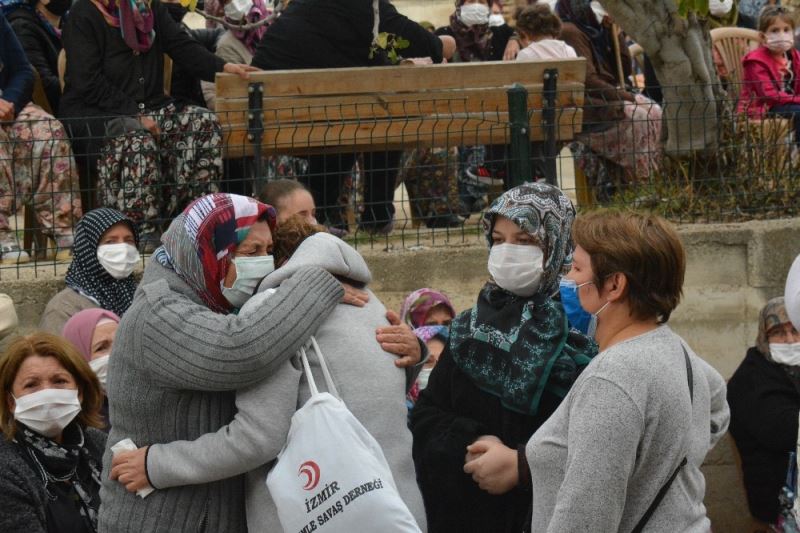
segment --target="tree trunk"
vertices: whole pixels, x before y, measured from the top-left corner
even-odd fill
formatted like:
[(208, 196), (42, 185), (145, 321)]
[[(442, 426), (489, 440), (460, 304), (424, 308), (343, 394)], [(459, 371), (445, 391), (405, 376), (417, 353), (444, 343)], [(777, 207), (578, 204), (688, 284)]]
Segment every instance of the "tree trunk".
[(602, 0), (603, 5), (617, 24), (641, 46), (649, 58), (663, 89), (664, 103), (664, 120), (667, 128), (666, 153), (678, 157), (685, 157), (691, 153), (709, 151), (715, 149), (718, 138), (718, 94), (721, 89), (711, 53), (711, 40), (707, 24), (692, 12), (685, 19), (678, 14), (678, 7), (675, 0)]

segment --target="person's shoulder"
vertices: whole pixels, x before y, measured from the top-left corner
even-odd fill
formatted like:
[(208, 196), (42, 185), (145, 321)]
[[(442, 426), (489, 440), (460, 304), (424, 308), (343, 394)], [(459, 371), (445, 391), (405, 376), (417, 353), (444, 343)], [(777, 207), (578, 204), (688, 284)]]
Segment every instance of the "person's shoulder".
[(90, 453), (95, 460), (101, 461), (104, 453), (108, 436), (106, 433), (99, 429), (92, 427), (87, 427), (84, 431), (86, 445), (90, 452)]
[(66, 18), (67, 21), (74, 20), (77, 18), (94, 17), (95, 14), (100, 15), (98, 8), (89, 0), (75, 0), (70, 7), (69, 14)]

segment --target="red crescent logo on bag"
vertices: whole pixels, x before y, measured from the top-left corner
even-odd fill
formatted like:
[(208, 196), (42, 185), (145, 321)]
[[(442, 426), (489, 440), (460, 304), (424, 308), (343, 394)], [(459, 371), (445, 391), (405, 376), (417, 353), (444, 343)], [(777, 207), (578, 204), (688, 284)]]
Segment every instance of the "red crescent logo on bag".
[(301, 465), (298, 472), (298, 476), (306, 476), (306, 482), (302, 489), (306, 490), (313, 490), (318, 485), (320, 478), (320, 467), (313, 461), (308, 460)]

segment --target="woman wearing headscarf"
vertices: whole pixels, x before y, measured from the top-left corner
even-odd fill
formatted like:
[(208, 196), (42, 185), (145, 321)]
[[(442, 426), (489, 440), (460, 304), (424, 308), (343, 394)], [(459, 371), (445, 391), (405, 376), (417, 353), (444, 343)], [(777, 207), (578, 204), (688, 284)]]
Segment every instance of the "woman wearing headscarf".
[(727, 398), (731, 411), (730, 431), (740, 454), (749, 509), (752, 516), (765, 523), (773, 524), (777, 522), (780, 507), (778, 498), (786, 476), (790, 452), (795, 451), (798, 440), (798, 415), (800, 411), (800, 334), (791, 323), (787, 314), (783, 296), (769, 300), (760, 313), (758, 334), (755, 345), (748, 350), (744, 359), (729, 381)]
[[(585, 98), (583, 120), (583, 133), (579, 136), (578, 163), (599, 183), (608, 183), (610, 178), (599, 176), (607, 170), (597, 160), (598, 156), (622, 168), (624, 183), (645, 180), (660, 162), (661, 108), (649, 99), (628, 90), (632, 63), (623, 34), (613, 35), (610, 18), (599, 2), (586, 0), (557, 0), (556, 11), (563, 23), (560, 39), (574, 48), (578, 56), (586, 58)], [(613, 39), (618, 39), (624, 79), (619, 79)]]
[(442, 292), (429, 288), (421, 288), (408, 295), (404, 301), (400, 311), (401, 320), (413, 328), (417, 328), (428, 325), (449, 325), (456, 314), (455, 308), (449, 298)]
[(0, 500), (2, 504), (0, 515), (0, 532), (9, 533), (96, 533), (100, 502), (101, 460), (107, 436), (97, 428), (101, 425), (99, 412), (103, 397), (100, 385), (87, 364), (70, 343), (60, 337), (40, 332), (16, 339), (0, 357), (0, 391), (4, 400), (0, 403)]
[[(215, 55), (227, 62), (241, 64), (250, 64), (258, 44), (269, 27), (265, 24), (249, 30), (233, 29), (229, 28), (220, 36), (216, 44)], [(224, 7), (224, 19), (232, 24), (245, 24), (254, 23), (266, 19), (272, 12), (267, 6), (264, 0), (241, 0), (228, 2)], [(215, 109), (216, 86), (213, 81), (202, 81), (201, 84), (205, 101), (211, 110)]]
[(246, 78), (249, 66), (223, 62), (185, 32), (158, 0), (76, 0), (64, 28), (63, 41), (66, 58), (65, 86), (60, 106), (60, 115), (68, 119), (76, 151), (97, 159), (97, 186), (100, 205), (117, 208), (139, 224), (146, 250), (150, 251), (157, 246), (160, 233), (159, 218), (173, 218), (195, 197), (217, 190), (222, 171), (222, 140), (220, 126), (214, 114), (199, 106), (179, 104), (164, 93), (163, 68), (165, 54), (192, 76), (212, 82), (217, 72), (234, 73)]
[(131, 304), (136, 288), (136, 281), (131, 273), (140, 261), (140, 256), (137, 250), (139, 239), (137, 230), (132, 220), (118, 211), (108, 208), (98, 208), (87, 213), (76, 226), (73, 260), (68, 269), (65, 279), (66, 287), (49, 301), (40, 320), (39, 328), (60, 336), (66, 322), (75, 314), (85, 309), (99, 308), (111, 311), (118, 316), (123, 316)]
[[(108, 388), (114, 392), (109, 398), (112, 427), (109, 438), (110, 446), (128, 437), (138, 446), (194, 439), (205, 433), (215, 432), (233, 419), (235, 412), (233, 390), (251, 387), (273, 374), (297, 351), (342, 298), (342, 284), (318, 266), (299, 269), (256, 312), (240, 317), (237, 310), (249, 300), (259, 282), (274, 269), (272, 234), (276, 219), (274, 208), (248, 197), (216, 193), (196, 200), (174, 220), (162, 239), (163, 244), (147, 265), (140, 287), (118, 330), (108, 368)], [(127, 492), (123, 485), (109, 479), (103, 483), (100, 528), (107, 532), (146, 532), (245, 531), (244, 486), (242, 475), (219, 481), (156, 491), (143, 499)], [(111, 452), (107, 452), (103, 463), (110, 468)]]
[(38, 223), (46, 236), (55, 241), (58, 258), (68, 258), (73, 244), (73, 226), (82, 214), (80, 198), (78, 194), (78, 177), (71, 147), (64, 126), (31, 100), (34, 80), (34, 72), (19, 41), (4, 15), (0, 12), (0, 263), (21, 263), (29, 261), (29, 255), (20, 249), (16, 232), (11, 226), (10, 220), (14, 211), (30, 200)]
[(580, 373), (597, 351), (593, 341), (569, 327), (563, 308), (553, 297), (559, 287), (559, 278), (571, 265), (572, 243), (570, 232), (576, 211), (569, 200), (558, 188), (542, 183), (520, 185), (497, 198), (481, 221), (490, 248), (488, 266), (491, 278), (480, 292), (475, 306), (457, 316), (451, 325), (449, 341), (411, 413), (411, 429), (414, 436), (413, 453), (431, 532), (518, 532), (526, 528), (531, 504), (529, 477), (525, 475), (524, 445), (537, 428), (552, 414)]
[(103, 394), (103, 404), (100, 414), (102, 418), (104, 431), (108, 432), (110, 425), (108, 413), (107, 386), (107, 369), (114, 340), (120, 320), (118, 316), (112, 312), (102, 309), (86, 309), (76, 314), (66, 323), (62, 332), (62, 336), (73, 344), (95, 374), (102, 388)]

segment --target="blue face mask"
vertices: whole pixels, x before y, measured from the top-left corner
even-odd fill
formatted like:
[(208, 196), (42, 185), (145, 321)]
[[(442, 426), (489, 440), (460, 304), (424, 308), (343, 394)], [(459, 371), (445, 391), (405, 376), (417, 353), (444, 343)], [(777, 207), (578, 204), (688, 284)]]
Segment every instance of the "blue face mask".
[(596, 317), (582, 308), (580, 302), (577, 291), (578, 287), (574, 280), (563, 277), (560, 281), (560, 289), (561, 301), (568, 319), (570, 326), (584, 334), (591, 335), (595, 327), (590, 327), (596, 324)]

